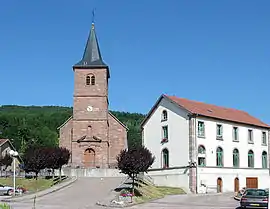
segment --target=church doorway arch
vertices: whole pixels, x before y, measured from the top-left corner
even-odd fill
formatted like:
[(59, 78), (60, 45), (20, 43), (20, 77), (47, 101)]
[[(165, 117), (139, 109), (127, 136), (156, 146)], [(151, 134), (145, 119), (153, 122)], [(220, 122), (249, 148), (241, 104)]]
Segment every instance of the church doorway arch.
[(84, 155), (84, 167), (95, 167), (95, 150), (91, 148), (89, 148), (85, 150)]

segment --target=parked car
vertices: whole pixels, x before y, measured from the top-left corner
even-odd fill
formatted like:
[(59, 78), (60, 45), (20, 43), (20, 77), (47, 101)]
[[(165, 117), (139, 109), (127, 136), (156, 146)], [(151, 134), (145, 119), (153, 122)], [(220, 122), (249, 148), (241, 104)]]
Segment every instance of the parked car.
[(1, 185), (0, 183), (0, 195), (12, 195), (13, 193), (13, 187)]
[[(0, 195), (9, 195), (9, 196), (13, 194), (13, 187), (9, 186), (1, 185), (0, 183)], [(15, 191), (17, 195), (18, 194), (21, 194), (26, 193), (26, 189), (22, 187), (17, 187)]]
[(264, 189), (246, 189), (240, 201), (240, 206), (243, 208), (263, 208), (268, 209), (268, 194), (266, 190)]

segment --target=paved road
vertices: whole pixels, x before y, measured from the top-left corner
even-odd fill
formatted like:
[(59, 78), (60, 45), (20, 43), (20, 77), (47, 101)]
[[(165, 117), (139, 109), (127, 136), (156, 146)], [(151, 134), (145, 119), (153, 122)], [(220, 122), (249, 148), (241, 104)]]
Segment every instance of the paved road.
[[(101, 209), (104, 207), (96, 206), (96, 201), (101, 200), (109, 194), (111, 189), (119, 185), (123, 179), (117, 178), (106, 178), (102, 180), (99, 178), (80, 178), (75, 183), (64, 189), (45, 196), (37, 199), (36, 208), (37, 209)], [(190, 195), (168, 196), (162, 199), (154, 201), (150, 203), (138, 205), (131, 207), (131, 209), (234, 209), (238, 209), (239, 203), (232, 198), (232, 194), (223, 194), (219, 195)], [(14, 209), (28, 209), (33, 208), (33, 200), (26, 200), (26, 201), (11, 203)]]
[[(106, 178), (102, 179), (98, 178), (79, 178), (76, 182), (67, 187), (62, 190), (55, 192), (39, 198), (37, 198), (36, 205), (36, 209), (74, 209), (97, 208), (96, 202), (104, 198), (109, 194), (111, 189), (119, 185), (123, 179), (119, 178)], [(10, 203), (15, 209), (29, 209), (33, 208), (33, 200), (24, 200), (26, 201)]]
[(197, 209), (238, 209), (240, 203), (232, 198), (232, 194), (219, 194), (217, 195), (198, 195), (200, 196), (190, 195), (168, 196), (162, 199), (151, 202), (143, 205), (139, 205), (131, 207), (133, 209), (139, 209), (137, 208), (144, 209)]

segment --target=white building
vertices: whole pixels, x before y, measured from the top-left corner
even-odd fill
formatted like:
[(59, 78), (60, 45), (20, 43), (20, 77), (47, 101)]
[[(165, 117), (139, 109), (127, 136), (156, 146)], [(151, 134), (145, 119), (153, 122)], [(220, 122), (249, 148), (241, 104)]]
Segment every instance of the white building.
[(239, 110), (212, 105), (171, 96), (162, 95), (152, 108), (142, 124), (143, 145), (145, 146), (155, 155), (156, 159), (151, 169), (148, 174), (153, 177), (156, 184), (167, 186), (176, 186), (185, 188), (188, 191), (201, 193), (206, 192), (222, 192), (237, 191), (243, 187), (254, 188), (266, 188), (269, 176), (268, 164), (269, 160), (268, 154), (269, 134), (270, 126), (264, 123), (245, 112)]

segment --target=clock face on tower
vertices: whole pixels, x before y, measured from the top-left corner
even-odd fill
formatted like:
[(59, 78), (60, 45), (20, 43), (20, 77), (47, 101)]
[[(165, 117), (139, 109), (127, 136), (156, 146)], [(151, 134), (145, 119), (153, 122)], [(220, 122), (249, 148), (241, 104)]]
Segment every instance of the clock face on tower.
[(93, 107), (89, 105), (88, 107), (87, 105), (87, 111), (89, 112), (93, 111)]

